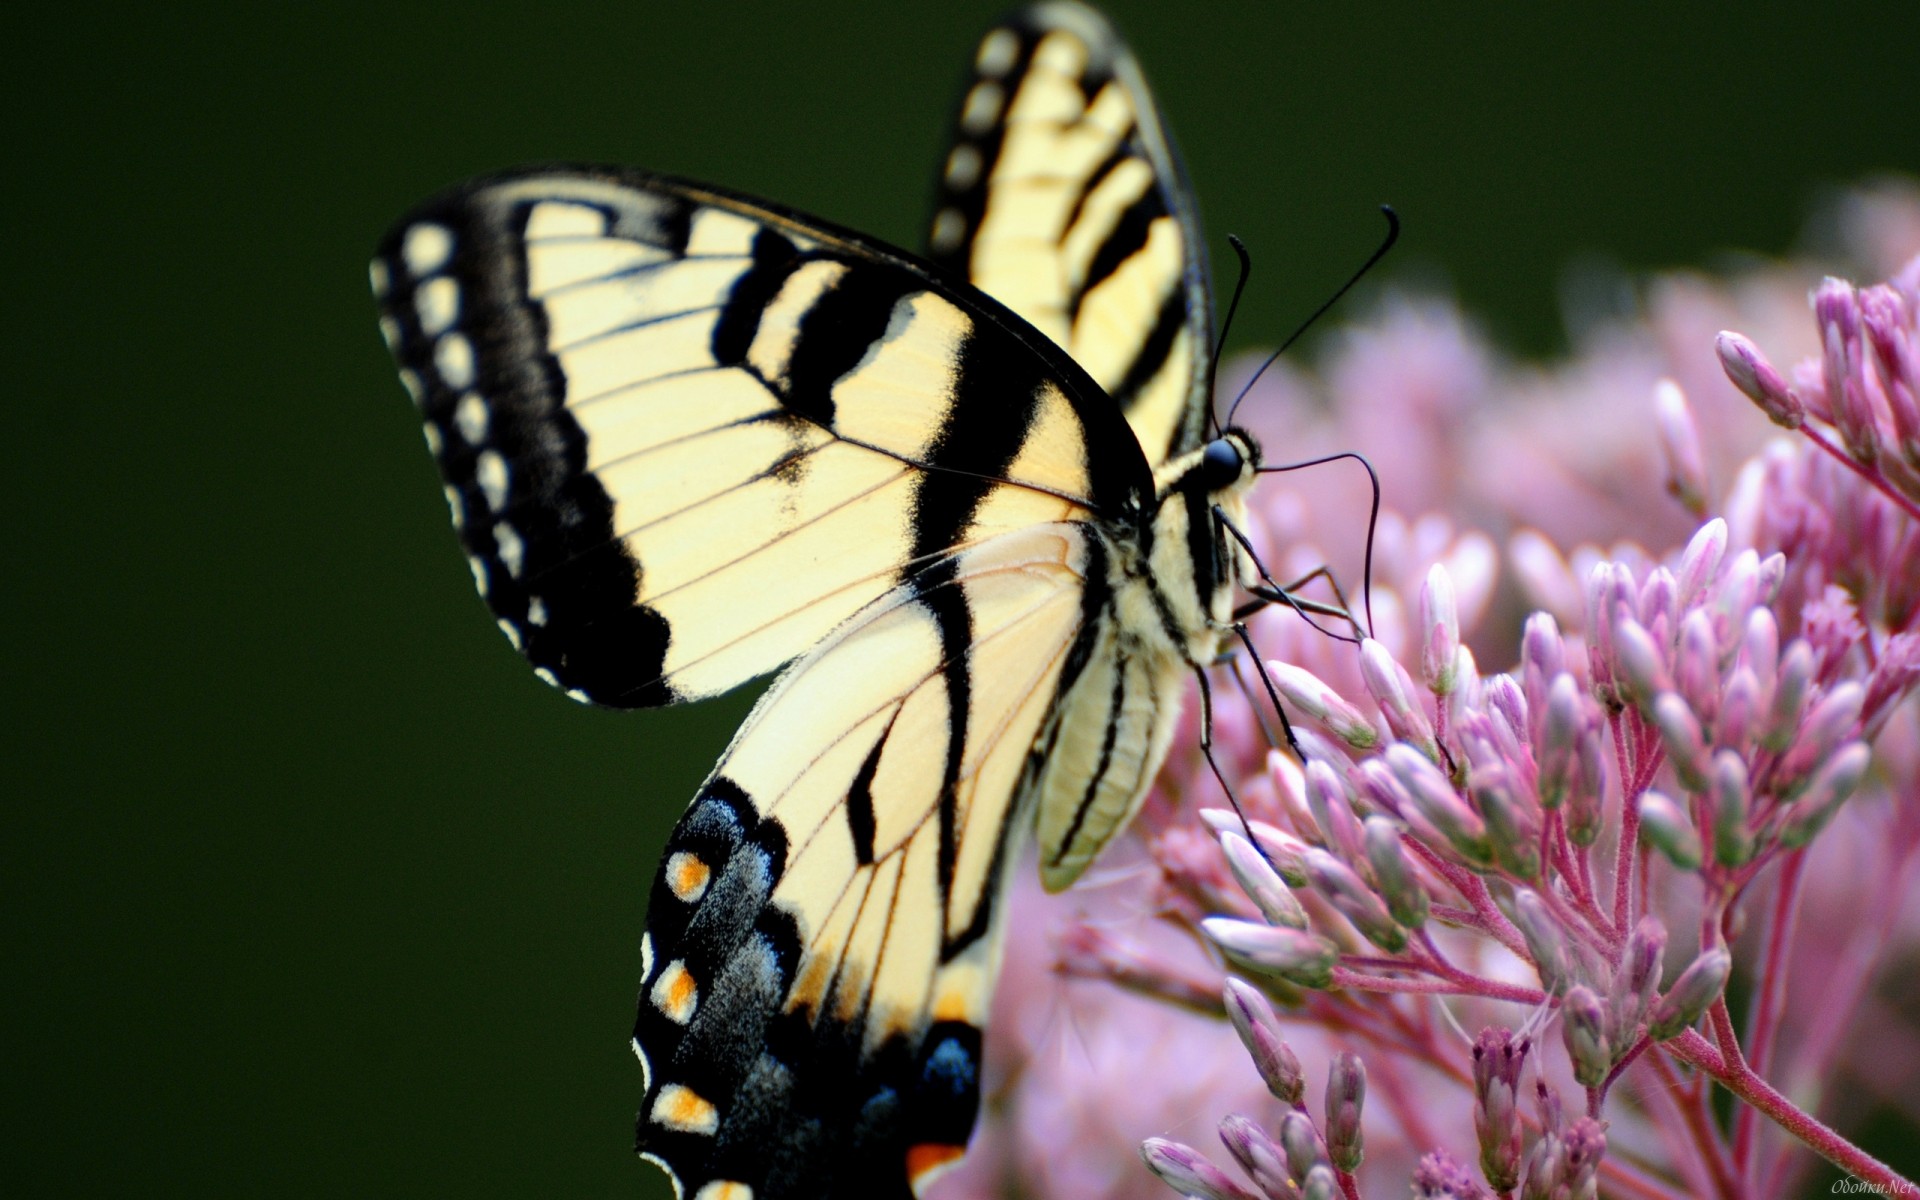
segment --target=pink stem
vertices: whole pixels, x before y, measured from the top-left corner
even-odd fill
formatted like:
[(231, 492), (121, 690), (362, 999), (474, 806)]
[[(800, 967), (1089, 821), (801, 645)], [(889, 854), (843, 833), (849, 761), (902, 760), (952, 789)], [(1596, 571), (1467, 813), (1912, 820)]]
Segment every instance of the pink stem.
[(1813, 427), (1803, 424), (1799, 430), (1819, 447), (1843, 465), (1858, 475), (1913, 519), (1920, 522), (1920, 508), (1892, 488), (1881, 474), (1862, 465)]
[[(1742, 1101), (1758, 1109), (1787, 1132), (1858, 1181), (1885, 1195), (1913, 1195), (1920, 1185), (1905, 1178), (1797, 1106), (1749, 1069), (1743, 1059), (1728, 1060), (1698, 1032), (1690, 1029), (1664, 1045), (1668, 1052), (1700, 1069)], [(1731, 1022), (1723, 1000), (1709, 1010), (1716, 1027), (1726, 1025), (1723, 1041), (1732, 1038)]]
[(1350, 989), (1379, 992), (1454, 995), (1472, 995), (1533, 1005), (1540, 1004), (1546, 997), (1542, 991), (1483, 979), (1472, 976), (1442, 979), (1400, 979), (1380, 977), (1337, 966), (1333, 970), (1333, 985)]
[[(1786, 854), (1774, 899), (1766, 943), (1754, 975), (1761, 983), (1751, 1011), (1746, 1042), (1755, 1074), (1766, 1075), (1770, 1070), (1784, 1000), (1791, 940), (1796, 920), (1805, 856), (1803, 851)], [(1757, 1182), (1754, 1176), (1753, 1140), (1757, 1124), (1757, 1111), (1742, 1105), (1734, 1118), (1734, 1154), (1736, 1163), (1745, 1173), (1750, 1185)]]

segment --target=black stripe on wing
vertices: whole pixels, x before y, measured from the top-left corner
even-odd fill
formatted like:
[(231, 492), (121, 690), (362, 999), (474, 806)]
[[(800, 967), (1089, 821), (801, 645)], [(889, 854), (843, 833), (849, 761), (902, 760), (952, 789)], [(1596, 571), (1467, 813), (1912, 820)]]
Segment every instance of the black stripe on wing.
[[(631, 708), (713, 693), (777, 668), (884, 589), (953, 547), (998, 487), (1030, 488), (1119, 521), (1136, 520), (1152, 498), (1149, 470), (1112, 401), (1079, 367), (1003, 306), (894, 249), (757, 201), (637, 171), (574, 168), (513, 173), (468, 184), (419, 209), (383, 241), (374, 268), (383, 331), (421, 411), (476, 582), (502, 628), (544, 678), (579, 699)], [(756, 577), (753, 558), (791, 536), (805, 538), (806, 579)], [(855, 477), (821, 465), (823, 447), (834, 442), (900, 465)], [(1046, 437), (1071, 441), (1036, 459), (1031, 438), (1047, 411)], [(892, 500), (876, 494), (904, 475), (915, 482)], [(841, 391), (852, 384), (861, 400), (850, 416)], [(685, 435), (648, 435), (663, 420)], [(742, 525), (727, 523), (737, 509), (756, 514)]]
[[(1160, 277), (1167, 289), (1163, 303), (1148, 309), (1091, 370), (1130, 417), (1150, 461), (1156, 465), (1200, 444), (1205, 428), (1212, 313), (1206, 246), (1182, 163), (1134, 58), (1103, 15), (1071, 0), (1047, 0), (1015, 12), (983, 37), (953, 122), (949, 151), (938, 176), (928, 253), (935, 264), (994, 293), (1071, 349), (1082, 337), (1107, 338), (1111, 312), (1083, 325), (1083, 303), (1114, 273), (1146, 250), (1153, 223), (1170, 217), (1179, 230), (1181, 260), (1177, 278)], [(1108, 154), (1095, 164), (1067, 165), (1069, 157), (1044, 152), (1007, 176), (995, 174), (1018, 141), (1050, 138), (1085, 129), (1110, 85), (1124, 91), (1129, 120)], [(1021, 250), (1024, 262), (1015, 269), (1003, 258), (985, 265), (975, 256), (976, 241), (992, 209), (1038, 203), (1032, 220), (1015, 220), (1022, 230), (1058, 224), (1058, 241)], [(1080, 57), (1069, 113), (1057, 112), (1052, 101), (1024, 110), (1021, 127), (1009, 123), (1037, 71), (1036, 53), (1051, 36), (1070, 39)], [(1149, 404), (1148, 388), (1184, 340), (1182, 399)], [(1115, 212), (1104, 193), (1119, 173), (1144, 169), (1151, 180)], [(1081, 265), (1066, 243), (1098, 236), (1091, 258)], [(1010, 268), (1043, 278), (1037, 290), (1006, 281)], [(1066, 196), (1046, 196), (1048, 182), (1071, 186)], [(1049, 60), (1043, 73), (1057, 75), (1059, 60)]]

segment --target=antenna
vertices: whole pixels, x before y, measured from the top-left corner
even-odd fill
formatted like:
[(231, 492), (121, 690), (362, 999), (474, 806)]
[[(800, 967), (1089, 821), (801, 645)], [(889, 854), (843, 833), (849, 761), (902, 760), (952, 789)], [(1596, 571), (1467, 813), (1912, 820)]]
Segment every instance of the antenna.
[(1230, 407), (1225, 421), (1230, 427), (1238, 407), (1263, 373), (1388, 253), (1397, 241), (1400, 231), (1400, 223), (1396, 211), (1389, 205), (1382, 205), (1380, 210), (1388, 223), (1388, 230), (1380, 245), (1359, 269), (1327, 300), (1306, 319), (1261, 365), (1243, 387)]
[(1240, 266), (1236, 284), (1214, 348), (1209, 369), (1206, 377), (1209, 389), (1208, 417), (1215, 434), (1219, 433), (1221, 427), (1212, 403), (1212, 386), (1217, 377), (1218, 368), (1226, 340), (1243, 293), (1250, 277), (1251, 267), (1250, 255), (1242, 241), (1236, 235), (1229, 233), (1226, 238), (1238, 258)]

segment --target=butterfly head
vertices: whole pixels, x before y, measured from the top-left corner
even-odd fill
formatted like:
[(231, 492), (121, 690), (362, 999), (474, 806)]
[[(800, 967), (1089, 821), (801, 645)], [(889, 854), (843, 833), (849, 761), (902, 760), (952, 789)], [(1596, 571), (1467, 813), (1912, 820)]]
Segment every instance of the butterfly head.
[(1260, 450), (1258, 444), (1249, 433), (1237, 427), (1231, 427), (1202, 447), (1198, 464), (1189, 473), (1190, 484), (1211, 495), (1226, 492), (1236, 492), (1250, 485), (1260, 465)]

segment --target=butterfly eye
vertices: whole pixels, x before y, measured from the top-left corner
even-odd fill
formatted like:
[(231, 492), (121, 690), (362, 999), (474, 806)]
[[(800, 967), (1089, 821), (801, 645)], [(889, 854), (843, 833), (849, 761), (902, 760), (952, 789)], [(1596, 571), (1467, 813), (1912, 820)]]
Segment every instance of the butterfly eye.
[(1204, 450), (1199, 472), (1199, 481), (1209, 491), (1217, 491), (1229, 486), (1238, 480), (1245, 462), (1239, 448), (1226, 438), (1217, 438), (1209, 443)]

